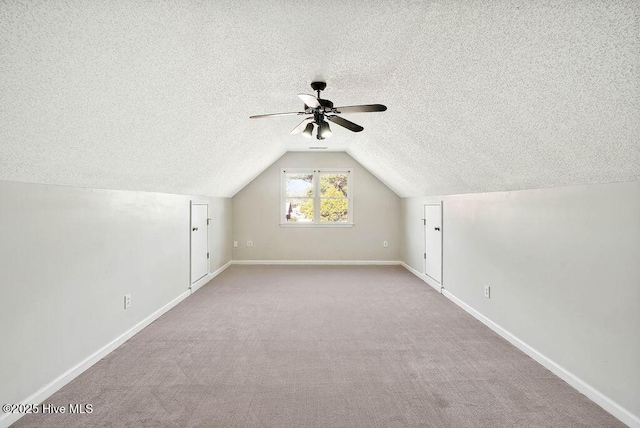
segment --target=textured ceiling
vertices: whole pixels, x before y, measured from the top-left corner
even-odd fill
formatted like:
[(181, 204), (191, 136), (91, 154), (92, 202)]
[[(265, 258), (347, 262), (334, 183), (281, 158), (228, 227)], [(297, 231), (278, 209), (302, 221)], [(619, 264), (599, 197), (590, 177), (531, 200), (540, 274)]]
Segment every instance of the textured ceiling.
[(344, 116), (366, 128), (356, 135), (333, 124), (334, 134), (326, 142), (330, 150), (345, 150), (402, 196), (461, 193), (640, 180), (640, 2), (636, 1), (411, 1), (330, 0), (319, 2), (263, 1), (83, 1), (17, 2), (0, 0), (0, 180), (231, 197), (287, 150), (305, 150), (313, 140), (287, 134), (301, 118), (247, 119), (252, 114), (295, 111), (302, 106), (295, 94), (310, 91), (309, 82), (325, 78), (329, 85), (323, 95), (338, 105), (382, 103), (389, 107), (387, 112)]

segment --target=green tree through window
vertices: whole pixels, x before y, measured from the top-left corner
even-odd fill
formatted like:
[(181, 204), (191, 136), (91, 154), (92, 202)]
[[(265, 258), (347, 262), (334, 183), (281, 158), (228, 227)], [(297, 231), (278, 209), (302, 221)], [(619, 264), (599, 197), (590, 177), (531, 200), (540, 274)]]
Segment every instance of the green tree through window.
[[(348, 223), (350, 219), (349, 214), (349, 172), (316, 172), (312, 174), (304, 173), (286, 173), (286, 204), (288, 212), (286, 222), (292, 222), (302, 221), (306, 222), (335, 223)], [(314, 220), (314, 211), (319, 208), (319, 217)], [(312, 180), (319, 180), (318, 184), (312, 185)], [(313, 194), (317, 188), (318, 195)]]

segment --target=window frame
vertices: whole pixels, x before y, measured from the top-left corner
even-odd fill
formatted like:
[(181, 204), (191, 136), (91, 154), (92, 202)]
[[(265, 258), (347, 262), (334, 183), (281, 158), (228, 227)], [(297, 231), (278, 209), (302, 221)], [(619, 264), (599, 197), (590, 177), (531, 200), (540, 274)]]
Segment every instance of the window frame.
[[(279, 223), (281, 227), (310, 227), (314, 228), (333, 227), (353, 227), (353, 168), (281, 168), (280, 177), (280, 219)], [(295, 173), (299, 174), (304, 173), (313, 175), (312, 183), (314, 194), (313, 198), (314, 208), (314, 217), (312, 222), (287, 222), (286, 219), (286, 173)], [(322, 198), (320, 194), (320, 176), (325, 173), (343, 173), (347, 174), (347, 186), (348, 222), (320, 222), (321, 202), (324, 199), (332, 199), (330, 198)]]

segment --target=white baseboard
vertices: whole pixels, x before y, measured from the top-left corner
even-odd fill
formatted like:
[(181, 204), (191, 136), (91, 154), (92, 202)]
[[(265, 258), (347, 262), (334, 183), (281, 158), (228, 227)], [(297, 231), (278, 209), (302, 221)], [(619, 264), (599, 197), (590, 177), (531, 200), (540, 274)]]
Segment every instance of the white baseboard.
[(406, 269), (412, 273), (417, 277), (426, 283), (430, 286), (434, 288), (437, 292), (442, 293), (443, 287), (431, 278), (425, 274), (421, 273), (410, 266), (403, 262), (401, 262), (401, 265)]
[[(49, 383), (19, 403), (15, 404), (40, 404), (49, 397), (118, 347), (186, 298), (190, 296), (191, 291), (187, 290), (118, 337)], [(10, 413), (0, 415), (0, 427), (7, 427), (21, 418), (25, 414)]]
[(399, 265), (403, 262), (396, 261), (366, 260), (233, 260), (232, 264), (245, 265)]
[(211, 280), (217, 276), (230, 266), (232, 265), (232, 261), (230, 261), (215, 271), (208, 274), (199, 280), (195, 283), (191, 285), (190, 289), (192, 294), (206, 284)]
[(640, 428), (640, 418), (629, 411), (605, 395), (541, 353), (468, 305), (456, 297), (445, 289), (443, 295), (512, 344), (580, 392), (624, 423), (631, 427)]

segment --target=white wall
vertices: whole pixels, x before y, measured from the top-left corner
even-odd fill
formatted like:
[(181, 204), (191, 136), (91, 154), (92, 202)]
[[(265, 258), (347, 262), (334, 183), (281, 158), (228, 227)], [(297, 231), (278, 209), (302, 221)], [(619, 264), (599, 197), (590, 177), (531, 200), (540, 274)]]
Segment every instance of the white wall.
[[(400, 198), (345, 152), (288, 152), (233, 197), (233, 239), (239, 241), (239, 247), (233, 249), (233, 260), (371, 260), (398, 261), (400, 256)], [(354, 226), (350, 228), (296, 228), (280, 226), (281, 168), (345, 168), (352, 167), (352, 177)], [(245, 247), (248, 240), (253, 241), (253, 248)], [(389, 248), (382, 248), (385, 240), (389, 243)]]
[[(640, 182), (424, 198), (420, 197), (402, 199), (402, 208), (404, 245), (402, 259), (414, 269), (424, 272), (422, 255), (424, 248), (422, 219), (424, 202), (443, 200), (443, 286), (448, 292), (637, 416), (640, 409)], [(491, 299), (483, 297), (483, 285), (491, 286)]]
[[(0, 182), (0, 394), (0, 403), (19, 403), (188, 290), (189, 285), (189, 235), (190, 197), (155, 193), (103, 190), (6, 182)], [(216, 270), (231, 259), (231, 200), (227, 198), (197, 198), (208, 200), (212, 219), (210, 246), (212, 255), (211, 270)], [(123, 310), (123, 295), (132, 294), (132, 308)]]

